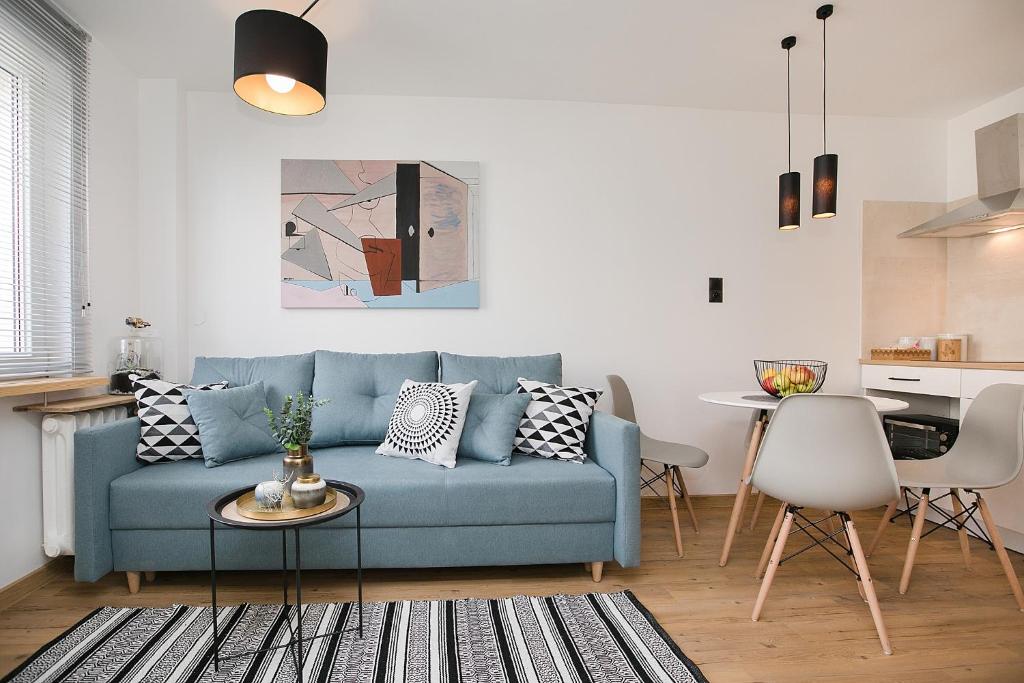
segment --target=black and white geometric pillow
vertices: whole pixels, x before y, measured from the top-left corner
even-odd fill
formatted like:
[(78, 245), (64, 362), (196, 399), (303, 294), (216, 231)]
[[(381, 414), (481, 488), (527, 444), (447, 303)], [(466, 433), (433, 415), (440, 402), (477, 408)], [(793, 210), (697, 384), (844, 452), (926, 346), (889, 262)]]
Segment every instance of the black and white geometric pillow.
[(137, 378), (133, 380), (141, 425), (141, 436), (136, 455), (138, 460), (148, 463), (172, 462), (189, 458), (203, 458), (198, 429), (189, 411), (183, 390), (218, 390), (227, 387), (227, 381), (195, 386), (154, 379)]
[(518, 393), (530, 393), (531, 400), (519, 425), (513, 444), (513, 452), (539, 457), (549, 458), (581, 463), (585, 461), (584, 445), (591, 416), (602, 391), (581, 387), (562, 387), (557, 385), (519, 378)]
[(406, 379), (400, 390), (384, 442), (376, 450), (376, 454), (420, 460), (454, 469), (459, 442), (465, 425), (471, 394), (477, 384), (475, 380), (466, 384), (421, 383)]

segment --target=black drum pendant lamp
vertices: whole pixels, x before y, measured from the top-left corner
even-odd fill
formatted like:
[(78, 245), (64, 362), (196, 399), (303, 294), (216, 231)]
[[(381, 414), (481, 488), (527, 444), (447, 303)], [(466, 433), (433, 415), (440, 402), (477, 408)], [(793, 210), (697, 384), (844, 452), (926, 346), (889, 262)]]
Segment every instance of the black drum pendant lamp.
[(254, 106), (269, 112), (294, 116), (315, 114), (326, 106), (326, 82), (328, 43), (322, 32), (302, 18), (320, 0), (315, 0), (300, 16), (274, 10), (260, 9), (247, 12), (238, 17), (235, 24), (234, 69), (234, 90), (241, 99)]
[(790, 49), (796, 45), (796, 36), (788, 36), (781, 41), (782, 48), (786, 50), (787, 60), (787, 131), (788, 171), (779, 176), (779, 229), (784, 231), (793, 230), (799, 227), (800, 219), (800, 173), (791, 171), (791, 118), (790, 95)]
[(826, 120), (826, 60), (825, 27), (826, 21), (833, 13), (833, 5), (827, 4), (817, 8), (816, 17), (822, 21), (823, 49), (823, 79), (822, 83), (823, 111), (823, 154), (814, 158), (813, 181), (812, 218), (831, 218), (836, 216), (838, 155), (827, 153)]

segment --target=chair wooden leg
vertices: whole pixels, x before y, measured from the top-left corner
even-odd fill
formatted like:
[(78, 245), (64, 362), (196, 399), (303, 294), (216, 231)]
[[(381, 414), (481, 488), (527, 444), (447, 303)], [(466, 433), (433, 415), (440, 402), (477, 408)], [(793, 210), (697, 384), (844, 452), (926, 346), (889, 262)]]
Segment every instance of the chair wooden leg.
[(749, 527), (752, 532), (754, 529), (767, 496), (764, 491), (759, 491), (756, 503), (752, 515)]
[(673, 470), (681, 492), (684, 503), (686, 505), (693, 529), (695, 534), (699, 534), (699, 526), (692, 502), (685, 485), (680, 468), (677, 465)]
[(855, 561), (860, 578), (859, 582), (871, 613), (884, 654), (889, 655), (893, 653), (881, 612), (867, 562), (853, 521), (846, 516), (845, 523)]
[(1024, 611), (1024, 594), (1017, 576), (1005, 548), (998, 529), (992, 517), (986, 501), (979, 494), (975, 493), (982, 517), (995, 550), (1005, 573), (1020, 611)]
[(720, 558), (720, 566), (724, 567), (727, 563), (733, 541), (739, 527), (745, 500), (750, 488), (747, 482), (753, 467), (764, 426), (764, 419), (759, 419), (755, 424), (749, 445), (743, 472), (741, 477)]
[(917, 511), (915, 516), (900, 583), (899, 590), (899, 594), (905, 594), (908, 590), (914, 563), (928, 507), (930, 489), (923, 489), (921, 498), (918, 503)]
[(673, 525), (677, 553), (679, 557), (683, 557), (683, 552), (681, 534), (678, 518), (678, 514), (676, 496), (672, 478), (673, 475), (671, 466), (664, 465), (664, 478), (666, 486), (666, 493), (669, 500)]
[(604, 561), (600, 562), (595, 562), (591, 563), (591, 572), (592, 578), (594, 582), (600, 582), (602, 579), (603, 567)]
[(134, 594), (138, 593), (140, 589), (141, 577), (140, 572), (134, 571), (127, 571), (126, 576), (128, 585), (129, 593)]
[[(873, 554), (884, 532), (887, 528), (896, 510), (899, 501), (899, 497), (888, 505), (877, 528), (876, 532), (866, 552), (866, 556), (869, 557)], [(902, 488), (900, 492), (902, 497)]]
[(754, 576), (759, 580), (763, 575), (782, 524), (786, 512), (787, 504), (782, 502), (775, 518), (772, 528), (766, 542)]
[[(969, 569), (971, 564), (969, 536), (965, 526), (961, 526), (958, 530), (958, 536), (965, 567)], [(962, 525), (965, 520), (960, 519), (960, 516), (963, 512), (963, 507), (959, 497), (960, 492), (959, 489), (951, 489), (951, 497), (954, 514)]]
[(769, 561), (754, 607), (751, 618), (756, 622), (759, 618), (765, 601), (773, 580), (793, 523), (794, 516), (792, 512), (787, 510)]
[(151, 582), (155, 581), (156, 575), (156, 571), (146, 571), (144, 574), (146, 582)]

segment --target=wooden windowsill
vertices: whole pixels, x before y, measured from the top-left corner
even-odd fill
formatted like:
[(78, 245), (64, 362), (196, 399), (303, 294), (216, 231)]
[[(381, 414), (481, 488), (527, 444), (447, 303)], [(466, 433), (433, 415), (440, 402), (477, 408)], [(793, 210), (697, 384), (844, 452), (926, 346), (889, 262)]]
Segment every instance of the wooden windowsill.
[(106, 377), (90, 376), (73, 377), (38, 378), (0, 382), (0, 398), (44, 394), (54, 392), (106, 386), (110, 380)]
[[(12, 409), (16, 412), (32, 412), (58, 414), (69, 414), (104, 408), (122, 406), (134, 406), (136, 400), (134, 395), (123, 395), (102, 394), (94, 396), (90, 396), (17, 406)], [(128, 414), (132, 414), (132, 408)]]

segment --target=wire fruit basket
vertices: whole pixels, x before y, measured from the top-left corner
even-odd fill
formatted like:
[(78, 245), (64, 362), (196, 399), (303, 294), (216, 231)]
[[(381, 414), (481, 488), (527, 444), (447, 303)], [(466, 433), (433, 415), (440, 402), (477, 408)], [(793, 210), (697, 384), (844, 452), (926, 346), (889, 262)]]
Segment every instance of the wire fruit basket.
[(824, 382), (827, 370), (827, 362), (815, 360), (754, 360), (756, 378), (761, 388), (767, 393), (775, 397), (783, 397), (798, 393), (814, 393), (820, 390)]

